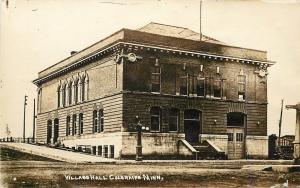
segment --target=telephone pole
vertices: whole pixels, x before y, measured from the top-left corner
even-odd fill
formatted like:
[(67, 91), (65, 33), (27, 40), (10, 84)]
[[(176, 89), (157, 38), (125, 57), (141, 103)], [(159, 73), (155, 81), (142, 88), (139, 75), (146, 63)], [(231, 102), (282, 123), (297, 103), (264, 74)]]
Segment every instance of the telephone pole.
[(279, 124), (279, 133), (278, 142), (278, 146), (282, 145), (281, 144), (280, 140), (281, 136), (281, 131), (282, 121), (283, 107), (283, 100), (282, 98), (281, 105), (281, 110)]
[(35, 142), (35, 120), (36, 116), (35, 107), (36, 107), (35, 102), (35, 98), (34, 100), (33, 113), (33, 142)]
[(24, 100), (24, 112), (23, 127), (23, 141), (25, 144), (25, 126), (26, 116), (26, 112), (27, 98), (29, 96), (25, 95)]

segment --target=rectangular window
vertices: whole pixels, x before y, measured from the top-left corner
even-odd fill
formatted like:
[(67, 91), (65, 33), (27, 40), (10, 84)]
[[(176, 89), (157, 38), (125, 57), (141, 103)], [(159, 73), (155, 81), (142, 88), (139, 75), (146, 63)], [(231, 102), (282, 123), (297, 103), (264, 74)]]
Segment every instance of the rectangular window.
[(216, 80), (214, 81), (213, 90), (213, 96), (217, 98), (221, 98), (221, 80)]
[(93, 133), (97, 133), (98, 131), (98, 114), (97, 110), (94, 110), (93, 113)]
[(197, 77), (196, 84), (196, 92), (197, 96), (204, 96), (205, 94), (205, 87), (204, 89), (205, 85), (205, 80), (206, 79)]
[(70, 135), (70, 130), (71, 132), (70, 125), (70, 116), (67, 116), (66, 123), (66, 136)]
[(96, 146), (92, 146), (92, 154), (95, 155), (96, 155)]
[(158, 131), (160, 130), (161, 116), (161, 109), (158, 107), (152, 107), (150, 111), (151, 121), (150, 125), (151, 127), (150, 126), (151, 131)]
[(103, 153), (105, 158), (108, 158), (108, 145), (104, 145), (104, 153)]
[(158, 66), (154, 66), (156, 67), (151, 67), (151, 91), (154, 92), (160, 92), (161, 75), (161, 68)]
[(98, 132), (103, 132), (104, 130), (104, 116), (103, 109), (100, 109), (99, 112), (99, 121)]
[(228, 133), (228, 141), (233, 141), (233, 135), (234, 137), (233, 133)]
[(188, 78), (186, 75), (184, 76), (179, 77), (179, 83), (180, 95), (188, 95), (187, 78)]
[(238, 75), (238, 99), (241, 100), (245, 100), (246, 84), (246, 76), (244, 75)]
[(83, 115), (81, 112), (79, 115), (79, 135), (82, 134), (83, 134), (83, 128), (84, 124), (83, 121)]
[(77, 129), (77, 117), (75, 113), (72, 118), (72, 135), (76, 135)]
[(110, 145), (110, 158), (114, 158), (114, 145)]
[(172, 132), (178, 131), (179, 117), (179, 110), (175, 109), (171, 109), (169, 113), (169, 131), (174, 131)]
[(242, 142), (243, 140), (243, 133), (236, 133), (236, 141), (238, 142)]
[(98, 155), (101, 156), (102, 156), (102, 145), (98, 146)]

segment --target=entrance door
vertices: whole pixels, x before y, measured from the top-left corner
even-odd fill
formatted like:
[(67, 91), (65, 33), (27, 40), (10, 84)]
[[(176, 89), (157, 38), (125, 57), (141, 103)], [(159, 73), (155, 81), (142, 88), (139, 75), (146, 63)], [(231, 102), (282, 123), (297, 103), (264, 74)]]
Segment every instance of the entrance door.
[(51, 143), (52, 133), (52, 121), (50, 120), (48, 120), (47, 125), (47, 144), (50, 144)]
[(60, 120), (56, 119), (54, 121), (54, 130), (53, 139), (53, 143), (57, 143), (58, 138), (59, 134), (59, 121)]
[(191, 109), (187, 110), (185, 110), (184, 115), (184, 124), (185, 140), (191, 143), (197, 143), (199, 142), (200, 126), (200, 111)]
[(228, 139), (228, 159), (240, 159), (244, 158), (244, 129), (242, 128), (229, 128), (227, 129)]

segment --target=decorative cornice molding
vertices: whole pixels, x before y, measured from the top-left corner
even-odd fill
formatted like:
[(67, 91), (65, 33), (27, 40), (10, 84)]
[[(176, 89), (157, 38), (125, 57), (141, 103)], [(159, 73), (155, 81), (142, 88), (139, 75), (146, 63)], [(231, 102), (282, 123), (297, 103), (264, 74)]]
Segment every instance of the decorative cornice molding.
[(57, 70), (51, 73), (46, 76), (33, 80), (34, 84), (38, 85), (46, 81), (56, 77), (71, 70), (75, 69), (82, 65), (87, 63), (97, 58), (110, 52), (118, 51), (119, 48), (123, 47), (131, 49), (140, 50), (144, 50), (148, 51), (152, 50), (155, 52), (171, 54), (177, 55), (181, 55), (194, 57), (206, 59), (210, 59), (233, 62), (237, 62), (256, 65), (264, 68), (264, 69), (276, 63), (272, 61), (265, 61), (235, 57), (231, 56), (226, 56), (222, 55), (203, 52), (192, 51), (188, 51), (179, 49), (174, 49), (169, 47), (159, 46), (148, 45), (128, 42), (118, 42), (102, 50), (88, 56), (63, 68)]

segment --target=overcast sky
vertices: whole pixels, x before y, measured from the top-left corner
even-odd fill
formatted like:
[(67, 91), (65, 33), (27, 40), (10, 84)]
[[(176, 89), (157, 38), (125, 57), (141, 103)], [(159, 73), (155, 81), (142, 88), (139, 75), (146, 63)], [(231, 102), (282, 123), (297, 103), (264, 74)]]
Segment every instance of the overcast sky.
[[(4, 136), (6, 124), (10, 127), (13, 136), (21, 136), (23, 124), (23, 104), (25, 92), (29, 97), (29, 102), (26, 112), (27, 137), (32, 135), (32, 126), (33, 100), (36, 96), (36, 87), (31, 81), (37, 78), (37, 73), (43, 69), (67, 57), (72, 50), (80, 50), (98, 41), (122, 28), (137, 29), (152, 21), (165, 24), (186, 27), (199, 32), (199, 0), (193, 0), (80, 0), (1, 0), (0, 19), (0, 137)], [(212, 1), (205, 0), (203, 4), (202, 21), (203, 34), (207, 35), (229, 44), (249, 48), (268, 51), (268, 59), (278, 62), (269, 69), (268, 82), (268, 134), (277, 133), (281, 99), (284, 98), (286, 104), (294, 104), (300, 101), (300, 1), (293, 0), (282, 2), (278, 0), (270, 1)], [(283, 119), (283, 134), (294, 134), (295, 124), (295, 110), (284, 110)]]

